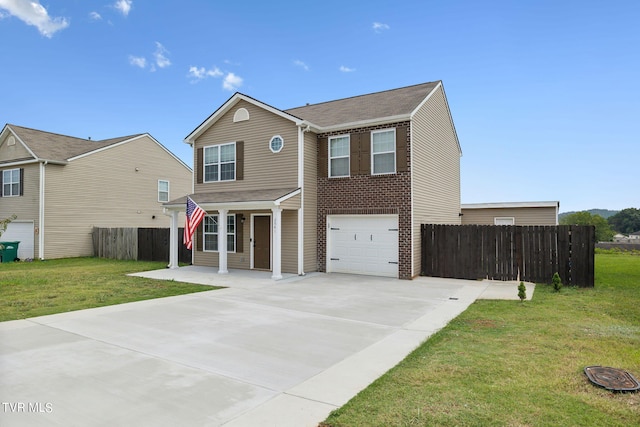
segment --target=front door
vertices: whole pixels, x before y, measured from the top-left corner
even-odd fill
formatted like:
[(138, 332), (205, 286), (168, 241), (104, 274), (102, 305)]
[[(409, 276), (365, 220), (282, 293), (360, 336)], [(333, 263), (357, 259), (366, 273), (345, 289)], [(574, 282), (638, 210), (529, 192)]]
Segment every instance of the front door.
[(271, 254), (270, 252), (271, 248), (271, 238), (270, 234), (271, 224), (271, 217), (266, 215), (262, 216), (253, 216), (254, 224), (253, 249), (254, 263), (253, 262), (254, 268), (259, 269), (270, 270), (271, 266), (270, 264)]

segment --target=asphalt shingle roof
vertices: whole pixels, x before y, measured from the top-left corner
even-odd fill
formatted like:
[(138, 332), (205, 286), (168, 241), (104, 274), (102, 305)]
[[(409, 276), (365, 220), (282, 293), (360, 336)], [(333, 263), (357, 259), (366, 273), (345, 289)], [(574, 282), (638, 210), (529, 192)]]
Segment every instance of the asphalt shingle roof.
[(98, 141), (73, 137), (37, 130), (9, 124), (8, 125), (23, 143), (40, 159), (63, 161), (84, 154), (139, 136), (140, 134), (109, 139)]
[(433, 90), (441, 81), (436, 81), (411, 86), (331, 101), (288, 109), (283, 111), (294, 116), (308, 121), (318, 126), (325, 127), (337, 126), (344, 124), (410, 114)]

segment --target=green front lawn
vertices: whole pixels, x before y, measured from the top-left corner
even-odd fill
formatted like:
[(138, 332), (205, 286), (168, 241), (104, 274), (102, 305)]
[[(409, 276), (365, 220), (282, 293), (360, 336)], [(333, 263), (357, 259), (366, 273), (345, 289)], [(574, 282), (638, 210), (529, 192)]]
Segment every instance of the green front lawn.
[(123, 261), (95, 258), (71, 258), (45, 261), (0, 263), (0, 321), (12, 320), (109, 305), (217, 289), (215, 287), (126, 276), (125, 274), (165, 268), (167, 263), (157, 262)]
[(583, 373), (584, 367), (592, 365), (610, 366), (627, 370), (640, 380), (640, 256), (604, 254), (597, 254), (595, 289), (563, 288), (558, 294), (548, 285), (537, 285), (533, 300), (523, 303), (515, 301), (477, 301), (445, 328), (433, 336), (400, 363), (341, 408), (333, 412), (321, 426), (640, 426), (640, 393), (614, 393), (592, 385)]

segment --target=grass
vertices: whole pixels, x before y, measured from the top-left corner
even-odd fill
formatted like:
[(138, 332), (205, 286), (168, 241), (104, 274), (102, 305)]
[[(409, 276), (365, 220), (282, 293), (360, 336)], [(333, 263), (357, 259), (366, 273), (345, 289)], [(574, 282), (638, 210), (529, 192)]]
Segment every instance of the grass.
[(216, 289), (215, 287), (127, 276), (126, 274), (149, 270), (165, 268), (166, 264), (161, 262), (124, 261), (93, 258), (71, 258), (55, 260), (8, 263), (0, 264), (0, 321), (12, 320), (90, 308)]
[(537, 285), (533, 301), (478, 301), (413, 352), (403, 361), (360, 393), (344, 406), (333, 412), (320, 426), (559, 426), (623, 426), (640, 425), (640, 393), (614, 393), (592, 385), (583, 373), (584, 367), (592, 365), (611, 366), (627, 370), (640, 380), (640, 256), (620, 254), (597, 254), (596, 259), (596, 287), (592, 289), (563, 288), (556, 293), (551, 285)]

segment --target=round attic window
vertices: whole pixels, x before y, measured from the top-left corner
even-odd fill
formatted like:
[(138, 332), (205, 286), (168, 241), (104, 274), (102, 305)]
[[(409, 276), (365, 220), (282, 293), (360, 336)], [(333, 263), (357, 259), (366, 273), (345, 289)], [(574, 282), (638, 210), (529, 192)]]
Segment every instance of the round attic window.
[(8, 145), (10, 146), (15, 145), (15, 137), (13, 136), (9, 136), (8, 141)]
[(283, 139), (281, 136), (277, 135), (271, 138), (269, 145), (270, 148), (273, 153), (277, 153), (281, 151), (283, 147), (284, 143)]

